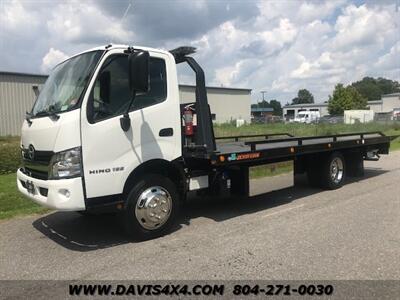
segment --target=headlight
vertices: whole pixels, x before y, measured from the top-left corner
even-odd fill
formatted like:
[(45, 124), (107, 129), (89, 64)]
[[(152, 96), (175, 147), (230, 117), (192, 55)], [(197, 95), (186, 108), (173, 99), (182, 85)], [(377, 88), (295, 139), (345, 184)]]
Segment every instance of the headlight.
[(75, 148), (71, 149), (54, 154), (50, 162), (50, 179), (56, 179), (65, 178), (76, 177), (81, 175), (81, 150), (80, 146)]

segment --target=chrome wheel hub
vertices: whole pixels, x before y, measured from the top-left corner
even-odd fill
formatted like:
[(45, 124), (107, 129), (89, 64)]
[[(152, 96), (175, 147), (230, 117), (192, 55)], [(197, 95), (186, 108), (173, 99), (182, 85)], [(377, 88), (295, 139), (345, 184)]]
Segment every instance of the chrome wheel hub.
[(171, 213), (172, 207), (172, 199), (170, 195), (167, 190), (159, 186), (155, 186), (149, 188), (142, 192), (138, 198), (135, 208), (135, 215), (140, 225), (144, 228), (149, 230), (153, 230), (158, 228), (164, 224), (168, 219)]
[(330, 166), (331, 177), (332, 181), (336, 184), (340, 183), (343, 177), (343, 169), (344, 171), (343, 165), (343, 161), (339, 158), (337, 157), (333, 159)]

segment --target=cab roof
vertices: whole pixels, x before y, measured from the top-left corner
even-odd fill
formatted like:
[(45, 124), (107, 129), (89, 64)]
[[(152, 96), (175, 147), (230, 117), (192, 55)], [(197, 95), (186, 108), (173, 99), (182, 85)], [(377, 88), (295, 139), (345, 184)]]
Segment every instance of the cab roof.
[(59, 63), (61, 63), (73, 57), (86, 53), (99, 50), (103, 51), (107, 51), (117, 49), (126, 49), (130, 47), (132, 47), (135, 49), (139, 49), (151, 52), (156, 52), (171, 55), (170, 51), (160, 49), (147, 47), (139, 46), (132, 46), (120, 44), (107, 44), (109, 45), (105, 45), (96, 47), (80, 52), (69, 57), (63, 61)]

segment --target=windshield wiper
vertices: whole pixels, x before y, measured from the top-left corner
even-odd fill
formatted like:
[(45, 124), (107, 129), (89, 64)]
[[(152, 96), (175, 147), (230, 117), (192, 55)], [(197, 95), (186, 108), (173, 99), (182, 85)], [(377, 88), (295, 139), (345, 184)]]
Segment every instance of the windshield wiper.
[(54, 112), (54, 107), (53, 105), (46, 109), (45, 109), (36, 113), (35, 116), (49, 116), (51, 120), (57, 121), (59, 119), (59, 115)]
[(48, 116), (49, 114), (49, 112), (45, 110), (43, 110), (38, 112), (34, 115), (37, 116)]
[(31, 120), (32, 114), (28, 112), (26, 112), (25, 119), (28, 123), (29, 127), (30, 126), (32, 125), (32, 121)]

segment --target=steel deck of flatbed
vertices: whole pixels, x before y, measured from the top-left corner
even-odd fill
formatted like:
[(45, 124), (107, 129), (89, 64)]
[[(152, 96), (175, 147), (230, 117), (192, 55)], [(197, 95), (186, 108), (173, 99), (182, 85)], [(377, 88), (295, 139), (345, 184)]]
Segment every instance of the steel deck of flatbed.
[[(287, 133), (268, 135), (260, 135), (238, 136), (216, 138), (216, 142), (217, 150), (210, 156), (212, 164), (217, 165), (222, 165), (261, 161), (265, 161), (277, 159), (284, 157), (291, 159), (298, 155), (344, 149), (359, 148), (361, 147), (366, 149), (373, 148), (379, 149), (381, 154), (387, 154), (391, 138), (380, 132), (363, 132), (361, 133), (353, 133), (333, 135), (306, 137), (294, 137)], [(264, 137), (260, 140), (247, 140), (251, 138), (257, 137)], [(282, 138), (277, 138), (277, 136), (289, 136)]]
[[(314, 145), (323, 143), (327, 143), (345, 141), (356, 141), (362, 139), (378, 138), (383, 136), (380, 133), (374, 132), (372, 133), (368, 133), (344, 135), (323, 136), (309, 137), (296, 137), (268, 139), (261, 141), (260, 140), (254, 141), (245, 141), (223, 142), (217, 142), (217, 151), (222, 154), (230, 153), (235, 152), (245, 152), (278, 148), (290, 147), (294, 147), (303, 145)], [(224, 141), (229, 138), (224, 137)], [(299, 140), (301, 143), (299, 145)]]

